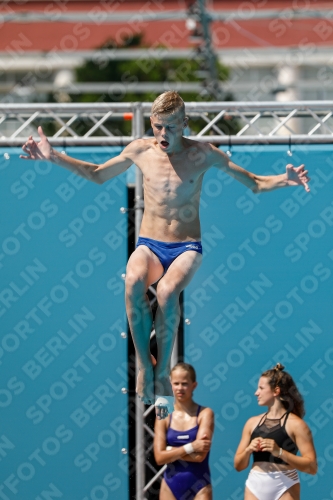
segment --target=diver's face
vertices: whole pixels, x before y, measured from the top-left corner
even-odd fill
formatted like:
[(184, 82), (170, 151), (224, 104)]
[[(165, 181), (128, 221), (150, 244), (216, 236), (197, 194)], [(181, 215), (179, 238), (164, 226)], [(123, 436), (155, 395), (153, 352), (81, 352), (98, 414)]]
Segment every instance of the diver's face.
[(174, 147), (178, 145), (183, 135), (183, 131), (187, 124), (186, 119), (180, 112), (172, 115), (154, 115), (150, 117), (152, 129), (155, 137), (161, 150), (167, 153), (172, 151)]

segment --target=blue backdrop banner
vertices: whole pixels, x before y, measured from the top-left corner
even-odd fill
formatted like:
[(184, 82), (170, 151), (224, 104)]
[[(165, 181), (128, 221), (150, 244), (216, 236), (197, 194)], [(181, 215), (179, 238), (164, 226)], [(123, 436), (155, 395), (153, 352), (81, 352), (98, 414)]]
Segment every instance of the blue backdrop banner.
[(305, 164), (311, 178), (311, 192), (307, 194), (302, 187), (283, 189), (257, 195), (215, 168), (207, 174), (204, 181), (201, 206), (202, 237), (204, 253), (203, 263), (184, 295), (186, 361), (194, 365), (198, 374), (199, 385), (195, 395), (196, 401), (215, 410), (216, 426), (211, 457), (214, 497), (226, 500), (242, 500), (248, 470), (238, 474), (233, 467), (233, 457), (241, 436), (243, 425), (250, 416), (262, 413), (263, 408), (258, 407), (254, 394), (260, 374), (280, 361), (294, 378), (305, 400), (306, 408), (305, 420), (312, 430), (317, 451), (319, 468), (316, 476), (301, 474), (302, 500), (328, 500), (333, 498), (332, 482), (333, 446), (332, 424), (333, 414), (333, 399), (331, 383), (333, 374), (332, 308), (333, 256), (333, 156), (331, 146), (300, 145), (293, 147), (292, 156), (287, 155), (288, 148), (284, 146), (253, 146), (232, 148), (232, 161), (257, 174), (274, 174), (284, 172), (286, 164)]
[[(120, 176), (100, 187), (47, 162), (24, 161), (19, 159), (20, 149), (1, 148), (0, 153), (1, 197), (2, 202), (0, 264), (1, 269), (0, 306), (1, 325), (0, 360), (1, 379), (0, 390), (1, 427), (0, 446), (0, 499), (36, 500), (59, 498), (66, 500), (128, 499), (127, 426), (127, 326), (124, 305), (124, 275), (127, 258), (127, 216), (119, 210), (127, 205), (126, 176)], [(98, 163), (119, 154), (120, 148), (68, 148), (67, 153), (75, 157)]]

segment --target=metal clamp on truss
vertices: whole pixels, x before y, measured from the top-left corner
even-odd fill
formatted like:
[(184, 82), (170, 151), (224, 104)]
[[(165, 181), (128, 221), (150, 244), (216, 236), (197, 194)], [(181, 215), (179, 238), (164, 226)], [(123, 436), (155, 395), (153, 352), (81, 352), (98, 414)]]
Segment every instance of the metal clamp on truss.
[(136, 197), (133, 210), (143, 210), (144, 208), (144, 202), (143, 198)]
[(143, 210), (144, 208), (144, 200), (140, 198), (141, 199), (136, 200), (133, 208), (128, 208), (122, 207), (120, 208), (120, 212), (124, 214), (127, 213), (132, 212), (136, 210)]

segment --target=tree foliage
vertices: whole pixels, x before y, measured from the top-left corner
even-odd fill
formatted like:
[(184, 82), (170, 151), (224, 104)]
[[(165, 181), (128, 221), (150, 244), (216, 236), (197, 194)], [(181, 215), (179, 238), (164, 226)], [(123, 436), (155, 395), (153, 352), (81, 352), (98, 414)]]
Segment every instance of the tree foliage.
[[(79, 102), (153, 102), (158, 95), (166, 90), (179, 90), (179, 83), (192, 82), (203, 82), (200, 58), (196, 57), (194, 51), (192, 59), (168, 59), (165, 55), (160, 59), (148, 59), (126, 60), (111, 59), (98, 52), (94, 59), (86, 61), (82, 66), (76, 69), (76, 82), (110, 82), (110, 91), (103, 93), (94, 93), (70, 94), (71, 101)], [(144, 48), (143, 34), (139, 34), (129, 39), (123, 40), (123, 44), (118, 44), (111, 39), (103, 45), (102, 49), (119, 49)], [(214, 99), (203, 85), (198, 92), (180, 91), (182, 98), (186, 101), (210, 101)], [(139, 82), (163, 82), (163, 88), (153, 92), (138, 93), (135, 86)], [(236, 121), (232, 120), (221, 120), (219, 126), (228, 134), (232, 134), (238, 129)], [(220, 81), (228, 80), (229, 69), (218, 62), (218, 73)], [(191, 128), (198, 131), (204, 123), (202, 119), (191, 120)], [(118, 133), (129, 133), (130, 123), (119, 123)], [(225, 95), (224, 100), (231, 100), (231, 95)]]

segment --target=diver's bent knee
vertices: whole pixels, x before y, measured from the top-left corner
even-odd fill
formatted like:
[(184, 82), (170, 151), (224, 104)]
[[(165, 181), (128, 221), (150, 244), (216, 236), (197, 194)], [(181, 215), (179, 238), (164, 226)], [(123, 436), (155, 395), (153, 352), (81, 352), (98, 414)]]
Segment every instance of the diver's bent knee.
[(180, 292), (177, 287), (176, 287), (170, 283), (171, 284), (167, 283), (160, 282), (157, 287), (156, 294), (157, 292), (157, 300), (160, 305), (164, 303), (170, 302), (170, 300), (178, 300), (179, 298)]
[(130, 296), (133, 295), (137, 295), (139, 294), (146, 293), (147, 289), (147, 283), (146, 285), (147, 278), (145, 277), (140, 276), (134, 273), (127, 273), (126, 275), (125, 282), (125, 286), (126, 294)]

